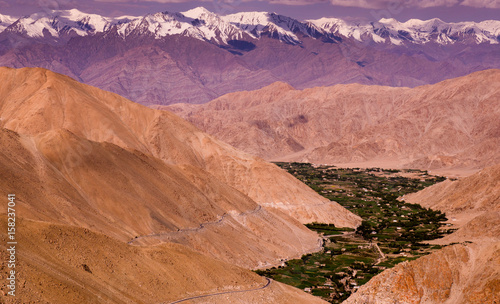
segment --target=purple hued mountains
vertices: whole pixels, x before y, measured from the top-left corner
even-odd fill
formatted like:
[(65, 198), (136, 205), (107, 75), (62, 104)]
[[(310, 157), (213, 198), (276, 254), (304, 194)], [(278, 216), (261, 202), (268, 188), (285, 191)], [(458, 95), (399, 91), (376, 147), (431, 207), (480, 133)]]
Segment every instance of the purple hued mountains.
[(429, 84), (491, 68), (500, 68), (500, 21), (448, 23), (435, 19), (425, 21), (413, 19), (403, 23), (393, 19), (382, 19), (377, 22), (356, 23), (334, 18), (300, 21), (274, 13), (260, 12), (247, 12), (221, 16), (200, 7), (181, 13), (162, 12), (139, 17), (127, 16), (112, 18), (70, 10), (49, 11), (19, 18), (0, 15), (0, 66), (19, 67), (39, 66), (65, 74), (85, 83), (116, 93), (142, 104), (204, 103), (229, 92), (258, 89), (277, 81), (284, 81), (299, 89), (318, 86), (327, 86), (342, 83), (354, 83), (412, 87)]

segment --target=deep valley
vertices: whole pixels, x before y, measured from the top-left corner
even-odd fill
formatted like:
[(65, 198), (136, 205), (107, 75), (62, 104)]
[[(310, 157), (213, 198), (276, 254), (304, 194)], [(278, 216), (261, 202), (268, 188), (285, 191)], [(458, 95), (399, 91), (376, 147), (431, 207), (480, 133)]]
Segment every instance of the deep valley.
[(424, 171), (416, 170), (389, 170), (377, 168), (365, 169), (356, 168), (352, 169), (340, 168), (332, 166), (317, 166), (305, 163), (276, 163), (281, 167), (308, 185), (317, 192), (327, 198), (338, 202), (344, 207), (363, 218), (363, 222), (356, 230), (348, 228), (337, 228), (331, 224), (312, 223), (305, 226), (323, 235), (323, 251), (305, 255), (300, 259), (287, 261), (281, 266), (265, 270), (257, 270), (259, 274), (307, 291), (332, 303), (340, 303), (345, 300), (361, 286), (366, 283), (375, 275), (402, 262), (413, 260), (442, 248), (440, 245), (428, 245), (426, 241), (440, 238), (454, 231), (445, 223), (447, 219), (444, 213), (398, 200), (401, 195), (418, 191), (447, 178), (433, 176)]

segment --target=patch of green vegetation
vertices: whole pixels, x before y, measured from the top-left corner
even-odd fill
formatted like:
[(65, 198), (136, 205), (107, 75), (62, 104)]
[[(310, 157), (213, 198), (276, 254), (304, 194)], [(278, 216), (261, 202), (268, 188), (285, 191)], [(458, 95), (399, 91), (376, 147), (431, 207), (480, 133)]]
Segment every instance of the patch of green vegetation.
[(325, 235), (340, 235), (344, 233), (344, 232), (355, 231), (354, 229), (350, 228), (337, 228), (332, 224), (315, 223), (311, 223), (309, 224), (305, 224), (305, 226), (312, 230), (314, 230)]
[(442, 237), (453, 230), (442, 229), (447, 218), (443, 213), (398, 200), (404, 194), (415, 192), (445, 179), (446, 178), (429, 175), (427, 171), (411, 170), (390, 170), (377, 168), (365, 169), (354, 168), (350, 169), (322, 166), (318, 167), (304, 163), (276, 163), (281, 167), (325, 197), (336, 202), (363, 218), (363, 222), (356, 230), (347, 228), (338, 228), (331, 224), (312, 223), (305, 226), (323, 235), (324, 241), (323, 250), (317, 253), (305, 255), (300, 259), (288, 261), (281, 267), (255, 271), (259, 274), (307, 291), (332, 303), (341, 303), (360, 286), (385, 269), (393, 267), (399, 263), (412, 260), (441, 248), (441, 246), (431, 246), (422, 242)]

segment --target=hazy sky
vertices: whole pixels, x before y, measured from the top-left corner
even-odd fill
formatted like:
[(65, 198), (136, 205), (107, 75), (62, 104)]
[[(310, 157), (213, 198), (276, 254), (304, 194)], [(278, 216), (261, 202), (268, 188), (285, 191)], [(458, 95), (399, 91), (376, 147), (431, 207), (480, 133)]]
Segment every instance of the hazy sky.
[(374, 20), (391, 17), (401, 21), (405, 21), (412, 18), (424, 19), (439, 18), (449, 22), (462, 21), (479, 21), (492, 19), (500, 20), (500, 0), (201, 0), (197, 1), (177, 0), (26, 0), (0, 0), (0, 14), (6, 14), (19, 16), (49, 9), (62, 9), (77, 8), (85, 12), (94, 13), (111, 16), (126, 15), (142, 15), (162, 11), (184, 11), (199, 6), (203, 6), (209, 10), (221, 14), (227, 14), (242, 11), (270, 11), (296, 18), (300, 20), (324, 17), (348, 17)]

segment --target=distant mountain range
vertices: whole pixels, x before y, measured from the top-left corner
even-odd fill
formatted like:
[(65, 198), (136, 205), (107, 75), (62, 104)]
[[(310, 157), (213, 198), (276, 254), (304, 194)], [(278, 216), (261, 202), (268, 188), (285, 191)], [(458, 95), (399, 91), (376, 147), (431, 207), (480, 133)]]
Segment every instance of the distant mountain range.
[(369, 167), (400, 167), (430, 169), (454, 168), (479, 169), (492, 164), (500, 163), (500, 70), (488, 70), (430, 85), (411, 89), (352, 84), (297, 90), (286, 84), (279, 82), (259, 90), (231, 93), (202, 105), (179, 104), (165, 107), (189, 121), (202, 130), (239, 149), (268, 160), (342, 164), (362, 164)]
[(481, 70), (500, 67), (500, 21), (448, 23), (435, 19), (426, 21), (412, 20), (402, 23), (392, 19), (382, 19), (376, 22), (350, 22), (335, 18), (300, 21), (279, 14), (263, 12), (246, 12), (220, 16), (201, 7), (180, 13), (161, 12), (138, 17), (128, 16), (113, 18), (71, 10), (62, 10), (33, 14), (18, 19), (0, 14), (0, 65), (13, 67), (38, 66), (60, 72), (87, 83), (123, 95), (142, 104), (203, 103), (229, 92), (259, 88), (279, 80), (287, 82), (298, 88), (346, 83), (354, 83), (412, 87), (431, 83)]
[(116, 31), (120, 37), (125, 38), (135, 34), (152, 35), (157, 39), (178, 34), (217, 44), (230, 44), (230, 41), (245, 38), (259, 39), (265, 34), (281, 41), (292, 44), (300, 44), (302, 36), (313, 38), (331, 39), (336, 42), (348, 38), (353, 38), (359, 41), (369, 41), (399, 45), (407, 43), (422, 44), (433, 42), (440, 44), (452, 44), (456, 43), (477, 44), (483, 43), (500, 44), (500, 21), (448, 23), (435, 19), (425, 21), (414, 19), (401, 23), (394, 19), (382, 19), (377, 22), (355, 23), (336, 18), (324, 18), (301, 22), (292, 18), (273, 13), (261, 12), (245, 12), (220, 16), (201, 7), (180, 13), (160, 12), (139, 17), (127, 16), (112, 18), (80, 12), (76, 9), (52, 11), (51, 13), (39, 13), (17, 19), (9, 16), (1, 16), (2, 31), (21, 34), (35, 38), (51, 37), (58, 38), (75, 35), (82, 36), (94, 35), (98, 33)]

